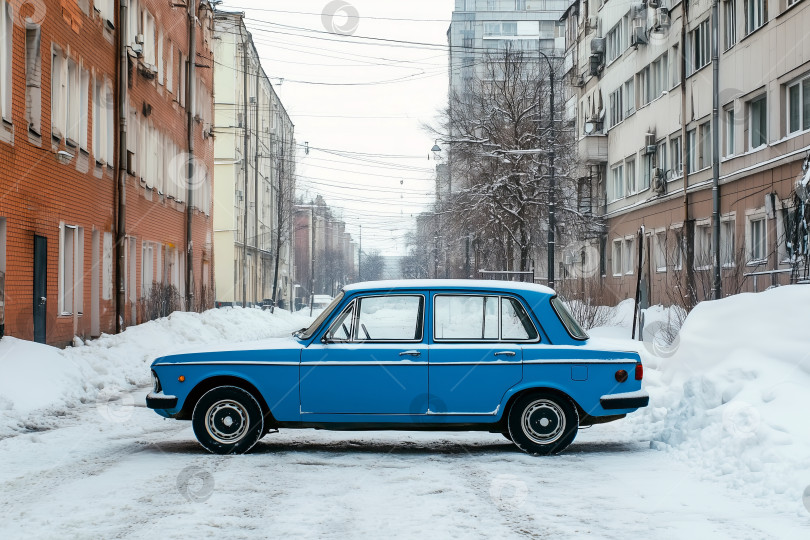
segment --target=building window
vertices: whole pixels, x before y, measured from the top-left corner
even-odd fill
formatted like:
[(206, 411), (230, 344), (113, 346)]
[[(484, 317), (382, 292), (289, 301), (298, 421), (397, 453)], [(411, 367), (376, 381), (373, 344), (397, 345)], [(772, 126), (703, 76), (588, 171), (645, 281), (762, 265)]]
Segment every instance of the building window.
[(682, 158), (682, 152), (681, 137), (679, 136), (671, 138), (670, 143), (671, 150), (670, 154), (672, 177), (680, 177), (683, 175)]
[(59, 279), (59, 312), (63, 315), (71, 315), (75, 312), (81, 314), (83, 310), (83, 228), (72, 225), (67, 225), (63, 223), (60, 228)]
[(109, 22), (111, 26), (114, 22), (114, 0), (94, 0), (94, 8), (98, 11), (102, 18)]
[(668, 164), (667, 157), (667, 142), (665, 138), (657, 144), (655, 156), (655, 164), (654, 166), (661, 169), (663, 174), (666, 172), (667, 164)]
[(634, 256), (634, 237), (629, 237), (624, 239), (623, 254), (623, 274), (630, 275), (634, 273), (634, 266), (633, 262)]
[(5, 286), (6, 268), (6, 218), (0, 218), (0, 326), (4, 325)]
[(724, 37), (724, 49), (727, 50), (736, 44), (737, 40), (736, 33), (736, 0), (725, 0), (723, 4)]
[(156, 65), (155, 52), (155, 23), (154, 18), (148, 10), (144, 9), (142, 13), (143, 15), (142, 29), (143, 39), (143, 57), (144, 61), (150, 68), (155, 69)]
[(763, 216), (749, 219), (749, 243), (748, 254), (750, 263), (761, 263), (767, 260), (767, 255), (766, 248), (767, 244), (766, 223), (766, 218)]
[(654, 240), (654, 263), (657, 272), (666, 272), (667, 266), (666, 231), (660, 231), (655, 233)]
[(607, 34), (606, 53), (608, 63), (612, 62), (621, 55), (628, 45), (625, 43), (627, 40), (627, 22), (625, 18), (614, 26)]
[(787, 90), (788, 104), (788, 134), (810, 129), (810, 77), (805, 78), (790, 85)]
[(625, 196), (624, 169), (623, 165), (621, 164), (611, 169), (611, 185), (610, 183), (611, 192), (608, 198), (612, 201), (619, 200)]
[(766, 96), (763, 95), (749, 102), (750, 148), (754, 149), (767, 144), (767, 103)]
[(641, 181), (639, 187), (639, 191), (644, 191), (650, 188), (651, 182), (652, 171), (654, 167), (654, 154), (647, 154), (645, 148), (645, 152), (642, 159), (642, 168)]
[(164, 39), (163, 30), (161, 27), (158, 31), (157, 46), (157, 79), (159, 84), (162, 85), (164, 84)]
[(136, 45), (136, 38), (140, 31), (140, 21), (141, 17), (139, 5), (139, 0), (129, 0), (129, 5), (127, 11), (128, 37), (130, 46)]
[(112, 297), (113, 285), (113, 236), (111, 232), (105, 232), (103, 237), (102, 254), (102, 298), (109, 301)]
[(687, 74), (690, 75), (709, 63), (711, 58), (711, 36), (708, 19), (698, 25), (689, 35), (687, 42)]
[(141, 293), (142, 297), (147, 297), (151, 291), (153, 282), (155, 281), (154, 273), (155, 265), (155, 245), (149, 242), (142, 242), (142, 257), (141, 261), (142, 265), (141, 272)]
[(37, 135), (41, 135), (41, 103), (42, 99), (41, 92), (41, 35), (39, 27), (26, 28), (26, 61), (25, 65), (26, 93), (26, 119), (28, 123), (28, 129)]
[(683, 253), (684, 249), (682, 229), (682, 225), (678, 225), (677, 227), (672, 227), (672, 229), (675, 234), (675, 240), (672, 259), (673, 261), (673, 270), (681, 270), (683, 263)]
[(611, 127), (612, 127), (623, 121), (625, 108), (624, 106), (623, 93), (623, 89), (621, 86), (609, 95), (609, 99)]
[(174, 45), (170, 40), (168, 47), (169, 52), (167, 57), (166, 76), (166, 85), (167, 91), (171, 93), (174, 92)]
[(725, 130), (725, 155), (730, 156), (734, 154), (735, 148), (735, 112), (734, 112), (733, 106), (724, 110)]
[(181, 51), (179, 51), (179, 84), (178, 93), (177, 97), (181, 107), (185, 107), (186, 79), (186, 59)]
[(720, 249), (721, 265), (724, 267), (733, 267), (735, 263), (735, 220), (732, 218), (725, 218), (721, 220), (720, 229)]
[(700, 146), (699, 153), (699, 165), (700, 169), (708, 168), (712, 162), (711, 131), (711, 122), (706, 122), (699, 126), (699, 142)]
[(704, 270), (712, 267), (712, 227), (710, 223), (706, 223), (695, 226), (695, 258), (694, 265), (696, 270)]
[(622, 254), (624, 241), (622, 239), (618, 239), (613, 241), (612, 250), (612, 271), (614, 276), (622, 276), (623, 255)]
[(88, 141), (88, 114), (89, 92), (90, 78), (88, 70), (80, 69), (79, 79), (80, 87), (77, 93), (79, 102), (78, 107), (78, 142), (81, 148), (85, 150), (89, 150)]
[(624, 93), (623, 97), (624, 101), (624, 117), (627, 118), (635, 112), (636, 103), (635, 102), (635, 86), (633, 78), (632, 78), (624, 83)]
[(12, 52), (13, 48), (12, 43), (13, 26), (11, 8), (4, 0), (0, 0), (0, 117), (8, 123), (12, 123)]
[(637, 192), (638, 188), (636, 180), (636, 164), (635, 159), (630, 159), (625, 162), (626, 188), (626, 194), (630, 195)]
[(687, 132), (687, 173), (694, 173), (697, 169), (697, 157), (698, 153), (697, 138), (697, 129), (692, 129)]
[(745, 0), (746, 18), (746, 34), (749, 34), (764, 25), (767, 20), (767, 0)]
[(644, 97), (644, 104), (657, 99), (667, 89), (669, 82), (668, 78), (669, 74), (668, 54), (665, 53), (655, 60), (646, 68), (642, 72), (642, 83), (644, 86), (642, 90)]

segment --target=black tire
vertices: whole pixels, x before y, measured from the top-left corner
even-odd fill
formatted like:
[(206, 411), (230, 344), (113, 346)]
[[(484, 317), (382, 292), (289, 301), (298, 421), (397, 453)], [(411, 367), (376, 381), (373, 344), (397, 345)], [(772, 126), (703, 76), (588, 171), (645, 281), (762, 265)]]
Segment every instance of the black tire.
[(503, 437), (510, 441), (511, 442), (513, 442), (510, 433), (507, 431), (503, 432), (502, 433)]
[(264, 422), (261, 406), (251, 393), (241, 388), (233, 386), (220, 386), (207, 391), (197, 402), (192, 413), (192, 424), (195, 435), (201, 445), (209, 451), (216, 454), (242, 454), (248, 452), (264, 434)]
[(553, 393), (539, 392), (524, 395), (518, 398), (509, 411), (508, 422), (509, 431), (512, 441), (523, 451), (532, 455), (550, 455), (560, 453), (572, 443), (577, 434), (579, 418), (575, 405), (570, 399)]

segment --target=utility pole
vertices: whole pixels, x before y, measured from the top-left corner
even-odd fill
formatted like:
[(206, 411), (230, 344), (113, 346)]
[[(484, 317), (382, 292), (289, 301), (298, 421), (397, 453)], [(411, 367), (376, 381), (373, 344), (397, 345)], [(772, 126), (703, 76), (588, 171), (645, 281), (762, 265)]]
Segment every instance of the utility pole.
[(719, 13), (718, 0), (712, 0), (712, 32), (713, 98), (712, 121), (712, 156), (713, 178), (712, 189), (713, 211), (712, 217), (713, 227), (712, 237), (714, 266), (713, 287), (714, 299), (720, 299), (722, 291), (721, 270), (720, 225), (720, 190), (719, 181), (720, 169), (719, 142), (719, 41)]
[[(247, 305), (247, 275), (248, 271), (247, 260), (247, 251), (248, 243), (247, 239), (248, 229), (248, 202), (247, 198), (248, 186), (248, 149), (249, 143), (248, 120), (248, 43), (243, 34), (243, 68), (242, 72), (243, 84), (243, 154), (242, 158), (243, 170), (243, 202), (244, 206), (243, 215), (242, 286), (242, 306), (244, 309)], [(240, 35), (242, 32), (240, 25)]]
[(117, 217), (116, 228), (116, 319), (115, 324), (116, 332), (124, 331), (124, 315), (126, 298), (126, 200), (127, 158), (127, 122), (128, 100), (127, 94), (128, 84), (127, 22), (128, 0), (119, 0), (119, 21), (124, 21), (119, 24), (118, 32), (119, 38), (118, 46), (119, 50), (118, 100), (119, 116), (118, 157), (117, 161), (116, 208)]
[(277, 296), (278, 278), (280, 259), (283, 221), (282, 220), (282, 193), (285, 159), (285, 135), (282, 127), (282, 132), (280, 158), (277, 167), (278, 186), (276, 195), (277, 203), (277, 215), (276, 248), (274, 277), (273, 292), (273, 311), (277, 301)]
[(193, 249), (192, 225), (193, 209), (193, 195), (195, 168), (195, 157), (194, 153), (195, 147), (194, 113), (196, 106), (196, 36), (197, 18), (195, 10), (196, 2), (188, 2), (189, 47), (188, 74), (186, 88), (187, 122), (188, 149), (189, 155), (187, 166), (186, 225), (186, 310), (194, 310)]
[(362, 225), (360, 225), (359, 239), (358, 260), (358, 281), (362, 281)]
[(310, 315), (312, 317), (315, 291), (315, 262), (316, 252), (315, 248), (316, 232), (316, 211), (317, 205), (313, 205), (311, 213), (312, 218), (311, 221), (312, 240), (311, 245), (312, 249), (311, 264), (310, 311)]

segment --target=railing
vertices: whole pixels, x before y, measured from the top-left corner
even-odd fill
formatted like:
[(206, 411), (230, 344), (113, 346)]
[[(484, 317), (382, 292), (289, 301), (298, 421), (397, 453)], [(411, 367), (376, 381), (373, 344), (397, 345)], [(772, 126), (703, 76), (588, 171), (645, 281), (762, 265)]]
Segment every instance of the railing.
[[(770, 283), (768, 287), (778, 286), (781, 285), (778, 278), (780, 274), (792, 274), (794, 269), (780, 269), (778, 270), (774, 270), (753, 272), (744, 274), (744, 278), (753, 277), (753, 286), (754, 292), (760, 292), (759, 289), (758, 280), (759, 276), (769, 276)], [(809, 282), (802, 280), (795, 283), (804, 284)]]

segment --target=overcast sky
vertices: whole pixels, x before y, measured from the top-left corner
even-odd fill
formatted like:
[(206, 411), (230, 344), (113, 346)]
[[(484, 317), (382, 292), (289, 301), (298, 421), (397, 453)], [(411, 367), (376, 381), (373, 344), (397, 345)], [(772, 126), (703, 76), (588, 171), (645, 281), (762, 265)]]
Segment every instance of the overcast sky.
[[(406, 253), (405, 234), (414, 227), (414, 217), (434, 199), (435, 160), (427, 160), (435, 140), (421, 127), (423, 123), (434, 123), (438, 112), (446, 106), (448, 77), (446, 49), (438, 46), (414, 45), (414, 42), (444, 46), (454, 2), (450, 0), (290, 0), (269, 2), (265, 0), (225, 0), (219, 9), (246, 12), (248, 29), (253, 36), (265, 70), (292, 119), (299, 148), (298, 187), (307, 199), (321, 193), (332, 207), (339, 210), (356, 241), (362, 223), (364, 252), (375, 248), (388, 256)], [(304, 144), (309, 143), (310, 155), (304, 155)], [(344, 35), (329, 35), (327, 29)]]

